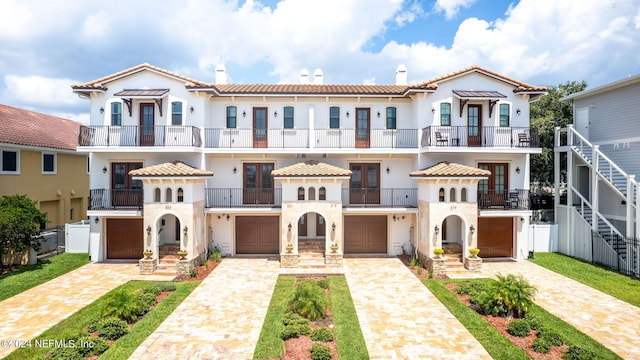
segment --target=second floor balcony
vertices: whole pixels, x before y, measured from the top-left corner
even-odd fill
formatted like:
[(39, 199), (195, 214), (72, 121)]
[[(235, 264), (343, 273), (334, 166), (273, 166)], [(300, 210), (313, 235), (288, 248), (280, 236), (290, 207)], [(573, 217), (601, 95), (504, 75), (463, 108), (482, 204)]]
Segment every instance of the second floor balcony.
[(446, 148), (454, 149), (460, 147), (504, 148), (540, 148), (540, 141), (536, 129), (528, 127), (466, 126), (429, 126), (422, 129), (421, 148), (429, 147)]
[(527, 189), (514, 189), (508, 190), (478, 190), (478, 208), (484, 210), (530, 210), (530, 191)]
[(151, 147), (201, 147), (202, 143), (201, 139), (200, 128), (192, 126), (144, 126), (129, 125), (125, 126), (81, 126), (79, 136), (79, 146), (90, 147), (142, 147), (146, 146)]

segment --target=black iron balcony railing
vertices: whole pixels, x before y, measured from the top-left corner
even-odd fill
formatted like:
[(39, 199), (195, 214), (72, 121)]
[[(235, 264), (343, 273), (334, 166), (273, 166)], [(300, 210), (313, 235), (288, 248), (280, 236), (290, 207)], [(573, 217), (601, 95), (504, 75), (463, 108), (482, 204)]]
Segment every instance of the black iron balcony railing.
[(396, 149), (418, 149), (418, 129), (372, 129), (368, 130), (358, 129), (319, 129), (315, 131), (315, 148), (349, 148)]
[(249, 207), (253, 208), (258, 207), (281, 207), (282, 202), (281, 193), (281, 188), (219, 188), (206, 188), (206, 208), (218, 208)]
[(486, 190), (478, 189), (478, 199), (477, 197), (478, 208), (483, 209), (521, 210), (530, 210), (530, 191), (527, 189), (517, 189), (497, 191), (495, 190)]
[(200, 132), (199, 128), (192, 126), (132, 126), (81, 126), (79, 136), (79, 146), (124, 147), (136, 147), (140, 146), (159, 147), (200, 147), (202, 144)]
[(505, 127), (485, 126), (481, 127), (465, 126), (431, 126), (423, 128), (421, 143), (421, 147), (484, 147), (497, 148), (501, 147), (516, 148), (540, 148), (540, 142), (538, 133), (535, 128), (525, 127)]
[(206, 148), (308, 148), (309, 144), (309, 133), (308, 129), (268, 129), (210, 128), (204, 129), (205, 137), (204, 143)]
[(359, 188), (342, 189), (342, 200), (343, 206), (356, 207), (417, 207), (417, 188), (368, 188), (363, 189)]
[(141, 210), (143, 207), (143, 193), (142, 189), (90, 189), (89, 210), (109, 210), (130, 209)]

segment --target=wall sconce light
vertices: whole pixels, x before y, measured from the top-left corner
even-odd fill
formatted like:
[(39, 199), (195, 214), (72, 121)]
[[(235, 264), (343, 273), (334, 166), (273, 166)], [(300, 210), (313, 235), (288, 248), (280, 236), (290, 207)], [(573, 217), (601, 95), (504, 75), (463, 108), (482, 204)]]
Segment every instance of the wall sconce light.
[(151, 226), (149, 224), (146, 229), (147, 235), (150, 235), (152, 230)]
[(521, 224), (524, 224), (525, 220), (524, 217), (521, 216), (520, 219)]
[(185, 224), (185, 228), (184, 226), (183, 232), (184, 236), (186, 236), (188, 232), (188, 228)]
[(433, 115), (434, 113), (435, 115), (435, 111), (436, 111), (434, 107), (433, 106), (431, 111)]
[(517, 166), (515, 170), (518, 175), (520, 172), (520, 168), (518, 167)]
[(102, 115), (104, 112), (104, 107), (101, 107), (99, 110)]
[(393, 218), (392, 216), (394, 223), (397, 219), (397, 218), (395, 214), (394, 213)]
[(438, 235), (440, 230), (438, 226), (436, 225), (434, 228), (435, 234)]
[(246, 111), (243, 110), (242, 114), (243, 118), (246, 117)]
[(230, 216), (228, 213), (226, 216), (226, 220), (229, 221), (230, 220)]
[(381, 114), (379, 110), (377, 113), (377, 117), (380, 118)]
[(192, 105), (190, 108), (190, 112), (193, 113), (194, 112), (194, 108)]
[(471, 234), (473, 235), (475, 231), (475, 227), (472, 225), (474, 224), (472, 224), (469, 229)]
[(237, 173), (237, 169), (234, 165), (233, 172), (235, 175)]
[(94, 220), (95, 224), (98, 224), (99, 220), (99, 217), (95, 217)]
[(105, 165), (102, 170), (102, 172), (106, 174), (107, 170), (107, 168)]
[(349, 111), (346, 112), (346, 117), (348, 118), (350, 114), (349, 115)]
[(334, 223), (333, 221), (331, 228), (332, 226), (332, 231), (335, 231), (336, 227), (335, 221)]
[(519, 116), (521, 114), (521, 110), (519, 108), (516, 110), (516, 114)]
[(290, 222), (287, 227), (288, 227), (288, 231), (291, 232), (292, 228), (292, 224)]
[(274, 118), (277, 118), (277, 113), (278, 115), (277, 111), (274, 111), (273, 116), (274, 114)]
[(388, 166), (386, 169), (386, 173), (389, 174), (390, 173), (390, 169)]

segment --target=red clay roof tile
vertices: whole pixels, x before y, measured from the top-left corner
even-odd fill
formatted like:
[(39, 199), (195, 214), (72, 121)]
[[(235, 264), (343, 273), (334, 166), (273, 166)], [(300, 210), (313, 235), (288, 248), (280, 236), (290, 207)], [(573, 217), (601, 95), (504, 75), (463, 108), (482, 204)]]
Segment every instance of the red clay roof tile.
[(68, 150), (76, 150), (78, 143), (78, 137), (80, 124), (74, 121), (53, 116), (0, 104), (0, 143)]

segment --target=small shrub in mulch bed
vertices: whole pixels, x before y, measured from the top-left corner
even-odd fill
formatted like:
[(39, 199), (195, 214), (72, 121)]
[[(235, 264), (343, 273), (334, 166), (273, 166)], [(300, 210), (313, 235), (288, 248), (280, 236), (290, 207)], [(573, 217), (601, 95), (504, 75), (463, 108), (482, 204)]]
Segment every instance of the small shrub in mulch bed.
[(311, 340), (315, 341), (326, 342), (333, 341), (333, 335), (331, 331), (329, 329), (325, 328), (316, 328), (318, 329), (314, 329), (311, 333)]
[(332, 359), (331, 352), (330, 348), (328, 346), (318, 343), (314, 343), (312, 346), (310, 351), (312, 360), (330, 360)]

